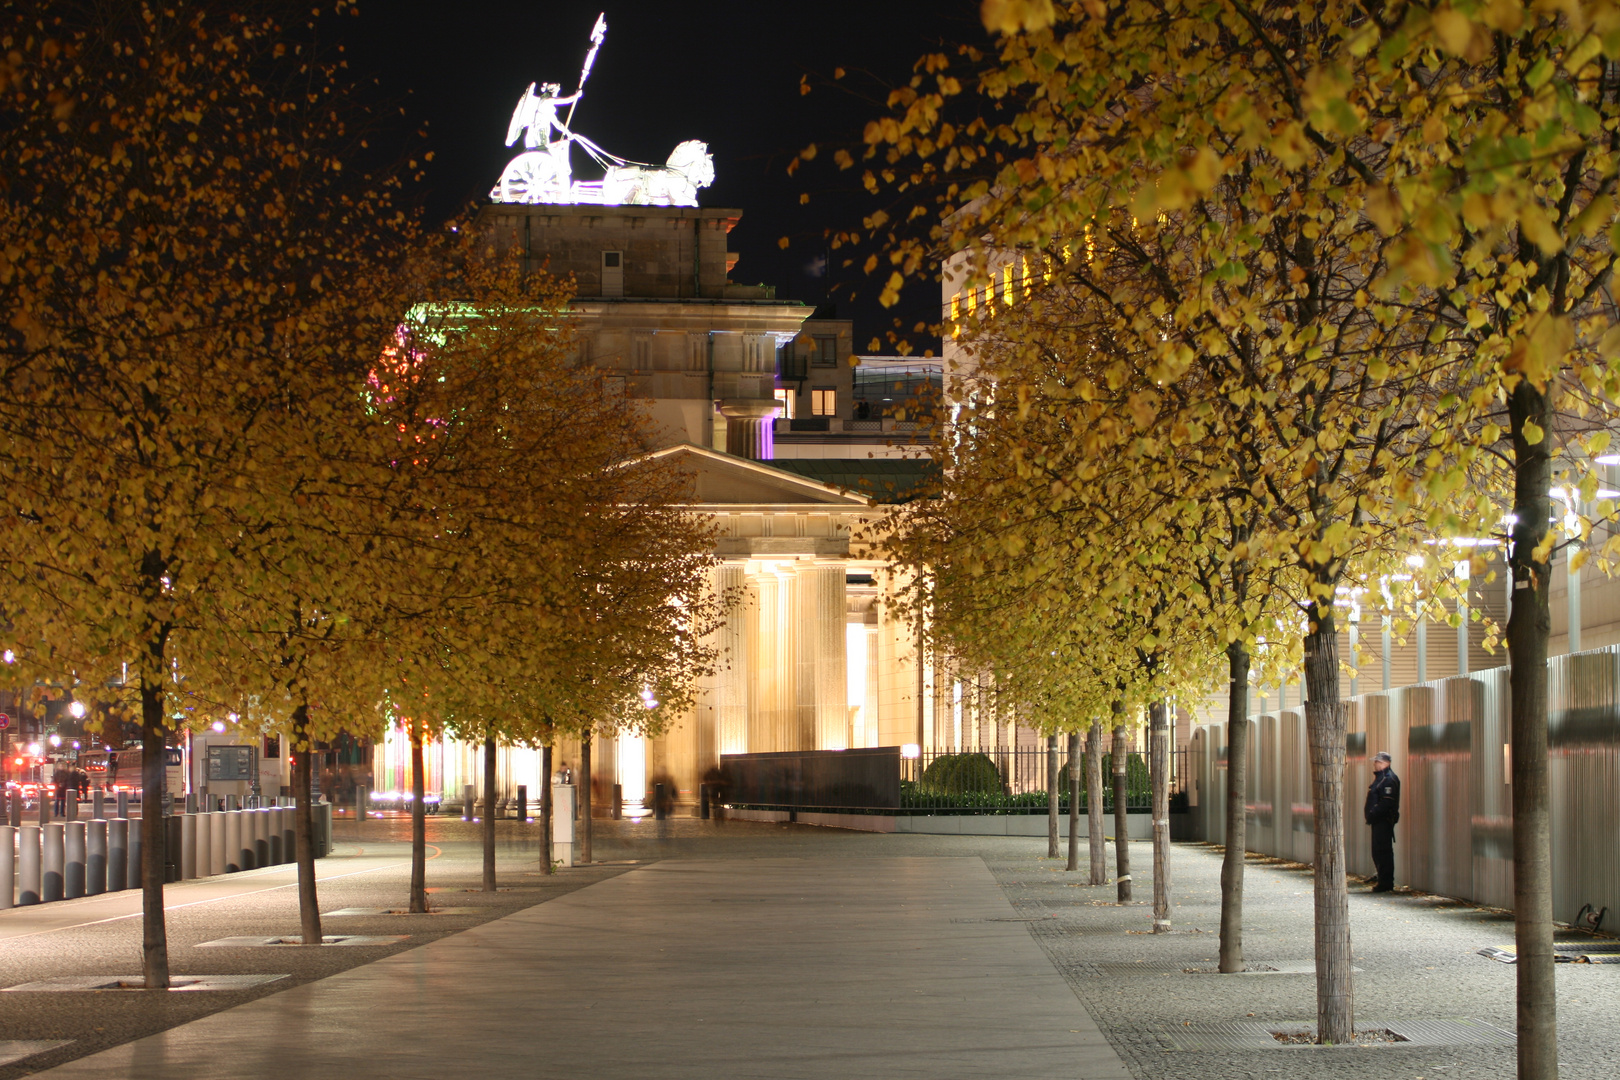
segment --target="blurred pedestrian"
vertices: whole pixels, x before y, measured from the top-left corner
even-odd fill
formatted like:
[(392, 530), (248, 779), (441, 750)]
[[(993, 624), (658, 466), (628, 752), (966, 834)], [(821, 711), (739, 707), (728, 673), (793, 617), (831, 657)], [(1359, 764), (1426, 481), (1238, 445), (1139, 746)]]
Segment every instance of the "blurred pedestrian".
[(65, 804), (68, 787), (72, 780), (71, 772), (64, 763), (58, 762), (55, 767), (52, 776), (53, 798), (53, 813), (59, 816), (65, 814)]

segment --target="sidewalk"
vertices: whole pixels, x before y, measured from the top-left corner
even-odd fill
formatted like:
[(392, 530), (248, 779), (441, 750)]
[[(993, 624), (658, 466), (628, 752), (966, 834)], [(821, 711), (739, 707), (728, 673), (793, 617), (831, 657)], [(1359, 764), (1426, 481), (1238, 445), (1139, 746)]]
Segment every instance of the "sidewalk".
[(491, 1076), (624, 1078), (1001, 1076), (1122, 1080), (1129, 1074), (1026, 931), (979, 858), (826, 858), (673, 860), (630, 872), (473, 930), (42, 1073), (53, 1080), (114, 1076), (137, 1080), (224, 1075), (246, 1080), (294, 1075), (306, 1080), (348, 1080), (357, 1074), (403, 1080), (467, 1073)]

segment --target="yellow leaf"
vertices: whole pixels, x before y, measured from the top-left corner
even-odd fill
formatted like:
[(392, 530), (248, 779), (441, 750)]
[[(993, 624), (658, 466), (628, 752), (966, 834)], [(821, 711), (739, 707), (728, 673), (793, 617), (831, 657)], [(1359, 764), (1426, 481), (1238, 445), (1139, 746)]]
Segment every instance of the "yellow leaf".
[(1530, 445), (1538, 445), (1544, 437), (1544, 430), (1532, 421), (1526, 420), (1522, 428), (1522, 434), (1526, 443)]
[(983, 0), (981, 7), (981, 18), (986, 29), (993, 33), (1000, 33), (1008, 35), (1045, 29), (1053, 25), (1056, 17), (1052, 0)]
[(1432, 23), (1436, 36), (1445, 50), (1455, 55), (1461, 55), (1465, 53), (1472, 38), (1473, 27), (1469, 17), (1449, 7), (1435, 11), (1432, 17)]

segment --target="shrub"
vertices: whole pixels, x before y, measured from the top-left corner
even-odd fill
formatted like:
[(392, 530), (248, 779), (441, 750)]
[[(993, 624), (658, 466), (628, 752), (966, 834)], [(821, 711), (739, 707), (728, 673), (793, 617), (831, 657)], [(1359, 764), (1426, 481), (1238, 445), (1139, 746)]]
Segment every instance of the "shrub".
[(925, 769), (919, 786), (939, 793), (1001, 795), (1007, 794), (1007, 787), (998, 766), (984, 753), (963, 753), (938, 757)]

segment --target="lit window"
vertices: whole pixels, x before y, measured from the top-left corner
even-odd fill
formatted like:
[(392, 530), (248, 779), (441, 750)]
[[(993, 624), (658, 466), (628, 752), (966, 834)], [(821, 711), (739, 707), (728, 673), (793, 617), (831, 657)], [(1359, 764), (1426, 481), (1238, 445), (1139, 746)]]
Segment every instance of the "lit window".
[(1012, 265), (1008, 264), (1002, 270), (1003, 286), (1003, 299), (1006, 306), (1010, 307), (1014, 304), (1013, 273)]
[(812, 415), (817, 416), (834, 416), (836, 412), (836, 390), (832, 388), (817, 388), (812, 390)]
[(796, 396), (793, 390), (785, 388), (777, 388), (774, 393), (779, 409), (778, 416), (792, 420), (796, 414), (795, 404)]

